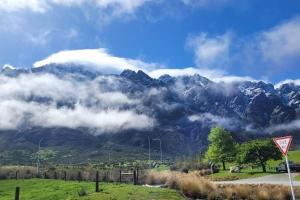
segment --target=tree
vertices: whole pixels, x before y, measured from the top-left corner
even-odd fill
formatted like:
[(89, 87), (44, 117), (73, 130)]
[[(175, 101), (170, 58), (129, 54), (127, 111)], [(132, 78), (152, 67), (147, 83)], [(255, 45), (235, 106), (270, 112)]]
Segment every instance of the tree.
[(278, 160), (282, 158), (280, 151), (276, 147), (274, 143), (269, 139), (267, 140), (254, 140), (241, 144), (239, 148), (238, 161), (241, 164), (257, 164), (261, 165), (263, 172), (266, 172), (266, 162), (271, 159)]
[(206, 158), (216, 163), (220, 161), (223, 165), (223, 170), (226, 170), (226, 167), (225, 162), (231, 161), (234, 159), (236, 151), (235, 144), (235, 143), (230, 133), (223, 128), (221, 127), (214, 127), (216, 128), (212, 128), (208, 136), (208, 140), (210, 144), (206, 153)]

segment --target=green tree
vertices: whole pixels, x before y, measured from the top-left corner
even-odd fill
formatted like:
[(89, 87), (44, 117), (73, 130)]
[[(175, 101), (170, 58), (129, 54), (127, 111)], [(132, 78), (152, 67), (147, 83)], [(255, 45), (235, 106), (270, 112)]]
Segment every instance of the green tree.
[(236, 151), (236, 147), (235, 142), (232, 137), (230, 133), (223, 128), (221, 127), (216, 127), (212, 128), (208, 136), (208, 140), (210, 144), (206, 153), (206, 158), (216, 163), (221, 162), (223, 165), (223, 170), (226, 170), (226, 166), (225, 163), (234, 159)]
[(278, 160), (282, 158), (280, 151), (276, 147), (274, 143), (269, 139), (267, 140), (254, 140), (241, 144), (239, 148), (238, 158), (238, 162), (241, 164), (257, 164), (261, 165), (263, 172), (266, 172), (266, 165), (267, 161), (271, 159)]

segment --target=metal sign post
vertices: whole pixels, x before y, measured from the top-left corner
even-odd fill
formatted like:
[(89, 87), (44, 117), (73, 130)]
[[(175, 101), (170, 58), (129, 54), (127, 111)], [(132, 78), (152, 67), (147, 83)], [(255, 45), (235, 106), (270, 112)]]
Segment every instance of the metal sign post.
[(212, 161), (209, 159), (209, 162), (211, 170), (211, 179), (213, 182), (213, 172), (214, 174), (213, 167), (214, 165)]
[(287, 154), (292, 140), (292, 136), (285, 136), (287, 137), (273, 138), (273, 140), (274, 142), (281, 152), (285, 158), (286, 164), (286, 166), (288, 173), (291, 189), (292, 195), (293, 200), (295, 200), (295, 196), (294, 192), (293, 183), (290, 171), (289, 163)]
[(291, 175), (290, 170), (288, 159), (288, 158), (287, 154), (285, 157), (287, 168), (289, 178), (292, 194), (293, 200), (295, 200), (295, 196), (294, 192), (293, 183)]

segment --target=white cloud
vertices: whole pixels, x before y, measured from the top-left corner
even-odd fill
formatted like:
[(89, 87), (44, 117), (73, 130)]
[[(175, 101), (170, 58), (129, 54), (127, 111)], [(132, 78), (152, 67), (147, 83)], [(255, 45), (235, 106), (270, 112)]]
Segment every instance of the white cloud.
[[(299, 60), (300, 52), (300, 17), (297, 17), (279, 25), (274, 27), (270, 30), (259, 33), (257, 38), (258, 42), (258, 46), (260, 47), (261, 52), (264, 59), (273, 63), (277, 65), (283, 65), (286, 63), (290, 63), (290, 60)], [(282, 66), (285, 67), (287, 66)]]
[(275, 85), (275, 88), (279, 88), (281, 85), (286, 84), (292, 83), (292, 84), (300, 86), (300, 79), (294, 79), (296, 80), (291, 79), (287, 79), (283, 81), (281, 81)]
[(182, 3), (188, 6), (205, 7), (215, 6), (222, 5), (233, 1), (231, 0), (181, 0)]
[[(74, 128), (83, 127), (94, 128), (98, 129), (103, 132), (107, 132), (111, 133), (118, 132), (122, 130), (135, 129), (143, 129), (153, 127), (154, 123), (154, 120), (142, 114), (138, 114), (131, 110), (125, 111), (114, 110), (96, 111), (80, 105), (76, 105), (74, 109), (50, 107), (41, 107), (39, 106), (31, 119), (31, 124), (38, 126), (45, 127), (63, 127)], [(138, 121), (140, 123), (135, 123)]]
[(78, 31), (75, 29), (71, 29), (67, 31), (64, 37), (69, 40), (71, 40), (77, 38), (79, 35)]
[[(257, 32), (247, 36), (240, 37), (236, 34), (229, 32), (215, 36), (211, 36), (203, 32), (195, 36), (189, 37), (188, 36), (186, 46), (192, 49), (194, 54), (196, 66), (202, 69), (226, 69), (241, 68), (248, 73), (255, 74), (264, 78), (273, 75), (279, 74), (282, 70), (295, 68), (299, 66), (300, 60), (300, 17), (295, 17), (269, 29)], [(251, 77), (246, 77), (244, 78), (248, 79)]]
[(41, 12), (39, 13), (45, 12), (48, 8), (48, 6), (47, 1), (43, 0), (1, 0), (0, 3), (0, 10), (5, 10), (3, 11), (11, 12), (25, 10), (29, 10), (33, 12)]
[(257, 82), (258, 80), (253, 78), (249, 76), (235, 76), (229, 75), (225, 75), (223, 76), (212, 78), (213, 81), (218, 82), (223, 82), (228, 83), (237, 82), (250, 81)]
[(106, 9), (111, 7), (115, 9), (114, 13), (118, 15), (125, 13), (131, 13), (135, 11), (136, 9), (140, 7), (144, 4), (151, 1), (152, 0), (95, 0), (98, 6)]
[(213, 68), (220, 67), (224, 68), (224, 65), (226, 65), (228, 61), (229, 57), (229, 53), (231, 41), (231, 37), (232, 37), (230, 33), (227, 33), (213, 37), (209, 37), (206, 33), (200, 33), (199, 35), (188, 38), (187, 43), (187, 47), (192, 48), (194, 52), (195, 56), (195, 62), (198, 67), (206, 68), (213, 67)]
[(166, 68), (162, 69), (157, 69), (149, 72), (149, 75), (154, 78), (158, 78), (163, 75), (167, 74), (171, 76), (183, 76), (187, 75), (189, 76), (193, 75), (198, 74), (207, 78), (215, 82), (222, 82), (229, 83), (233, 82), (250, 81), (258, 81), (253, 78), (248, 76), (235, 76), (229, 75), (225, 72), (220, 70), (214, 70), (198, 68), (194, 68), (190, 67), (191, 68), (175, 69), (170, 69)]
[(50, 56), (43, 60), (38, 61), (34, 63), (34, 67), (40, 67), (49, 64), (53, 63), (60, 64), (78, 64), (85, 65), (95, 70), (98, 70), (104, 73), (120, 73), (122, 70), (127, 69), (135, 70), (142, 69), (146, 71), (150, 71), (150, 70), (163, 66), (155, 63), (147, 63), (139, 60), (117, 57), (110, 54), (104, 49), (83, 49), (81, 50), (77, 50), (61, 51)]
[(224, 73), (224, 72), (216, 70), (210, 70), (200, 69), (191, 67), (189, 68), (182, 68), (184, 69), (176, 68), (172, 68), (174, 69), (169, 68), (157, 69), (149, 72), (149, 75), (154, 78), (159, 78), (160, 76), (168, 74), (168, 75), (173, 76), (178, 76), (193, 75), (198, 74), (207, 77), (212, 77), (219, 76)]
[[(77, 128), (82, 127), (98, 129), (99, 131), (107, 133), (112, 133), (130, 129), (143, 129), (153, 127), (154, 123), (154, 120), (147, 116), (142, 114), (138, 114), (133, 111), (107, 110), (97, 111), (97, 110), (85, 107), (79, 104), (74, 106), (76, 108), (69, 108), (65, 107), (57, 108), (54, 104), (48, 105), (38, 103), (13, 100), (6, 100), (4, 101), (0, 101), (0, 109), (1, 113), (0, 118), (0, 125), (1, 129), (16, 129), (24, 123), (34, 126), (43, 127), (58, 127)], [(135, 122), (139, 120), (139, 124)]]
[[(82, 127), (93, 128), (103, 132), (117, 132), (121, 130), (134, 129), (146, 129), (154, 126), (155, 120), (146, 115), (136, 113), (131, 107), (140, 103), (138, 99), (134, 99), (118, 91), (119, 79), (111, 77), (100, 77), (91, 81), (83, 81), (79, 82), (70, 78), (61, 79), (53, 75), (45, 75), (25, 74), (14, 78), (0, 75), (0, 129), (16, 129), (24, 123), (34, 126), (47, 127), (62, 127), (75, 128)], [(73, 106), (65, 107), (58, 106), (63, 102), (67, 105), (75, 105)], [(122, 110), (123, 105), (128, 109)], [(111, 88), (104, 88), (107, 86)]]
[(224, 127), (229, 129), (233, 129), (237, 127), (238, 125), (237, 121), (233, 119), (225, 117), (217, 116), (210, 113), (204, 113), (202, 114), (192, 115), (188, 117), (189, 120), (193, 122), (201, 122), (208, 125), (216, 125)]
[[(119, 79), (110, 77), (109, 78), (100, 76), (96, 79), (91, 81), (79, 82), (73, 79), (60, 79), (53, 75), (46, 74), (38, 76), (34, 74), (27, 74), (16, 77), (18, 78), (11, 78), (6, 76), (0, 75), (0, 100), (11, 100), (15, 99), (24, 101), (29, 99), (34, 96), (35, 97), (40, 97), (53, 100), (55, 102), (62, 101), (66, 102), (70, 101), (77, 102), (92, 102), (96, 103), (99, 102), (102, 104), (98, 106), (116, 108), (125, 104), (135, 104), (140, 102), (135, 99), (131, 99), (124, 94), (118, 91)], [(100, 83), (107, 83), (110, 87), (109, 91), (107, 91), (107, 88), (102, 88)]]
[(265, 132), (267, 133), (271, 133), (281, 131), (292, 130), (296, 129), (300, 129), (300, 119), (299, 119), (292, 121), (288, 123), (281, 124), (272, 126), (266, 129)]
[(27, 37), (26, 37), (28, 41), (35, 45), (39, 45), (43, 46), (47, 44), (48, 42), (51, 31), (47, 30), (48, 31), (41, 31), (37, 33), (33, 34), (27, 34)]
[(9, 64), (4, 64), (2, 68), (2, 70), (7, 69), (13, 69), (11, 70), (15, 69), (15, 67)]
[(49, 10), (54, 6), (79, 6), (88, 5), (96, 7), (103, 10), (111, 10), (113, 15), (119, 16), (123, 14), (132, 14), (137, 9), (148, 2), (153, 0), (0, 0), (0, 10), (3, 10), (7, 12), (23, 11), (26, 10), (33, 12), (43, 13)]
[(142, 70), (147, 73), (154, 78), (158, 78), (163, 75), (167, 74), (173, 76), (179, 76), (199, 74), (200, 75), (208, 78), (216, 82), (229, 82), (252, 81), (257, 81), (253, 78), (248, 76), (235, 76), (229, 75), (224, 71), (216, 69), (198, 68), (188, 67), (190, 68), (166, 68), (163, 64), (155, 63), (148, 63), (141, 60), (118, 57), (110, 54), (104, 49), (84, 49), (80, 50), (72, 50), (62, 51), (55, 53), (44, 59), (34, 63), (34, 67), (41, 67), (45, 65), (53, 63), (60, 64), (78, 64), (83, 65), (90, 69), (99, 71), (103, 73), (110, 74), (118, 74), (124, 70), (128, 69), (136, 71), (138, 70)]

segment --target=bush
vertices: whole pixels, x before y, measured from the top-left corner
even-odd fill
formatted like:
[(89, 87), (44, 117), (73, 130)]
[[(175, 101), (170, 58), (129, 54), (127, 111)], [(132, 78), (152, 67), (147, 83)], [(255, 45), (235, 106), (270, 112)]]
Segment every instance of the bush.
[(190, 172), (189, 171), (189, 169), (187, 168), (183, 168), (181, 171), (181, 172), (186, 173)]
[(81, 189), (78, 193), (78, 194), (80, 197), (85, 196), (88, 194), (87, 191), (87, 189), (85, 188), (81, 188)]

